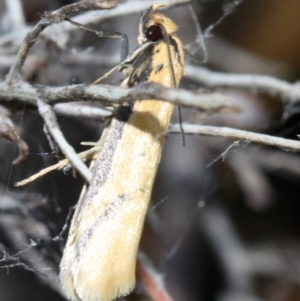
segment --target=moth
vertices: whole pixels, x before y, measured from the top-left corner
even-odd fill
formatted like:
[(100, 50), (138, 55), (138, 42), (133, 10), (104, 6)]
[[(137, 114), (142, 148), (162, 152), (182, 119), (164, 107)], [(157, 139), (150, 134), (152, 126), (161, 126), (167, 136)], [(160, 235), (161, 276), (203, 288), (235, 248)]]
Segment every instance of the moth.
[[(174, 107), (174, 105), (163, 101), (156, 100), (131, 101), (122, 105), (117, 109), (109, 126), (105, 129), (99, 142), (100, 150), (92, 165), (93, 178), (84, 188), (73, 217), (66, 245), (60, 265), (60, 278), (64, 291), (71, 300), (82, 301), (110, 301), (130, 293), (135, 285), (135, 272), (138, 248), (147, 209), (150, 199), (151, 193), (165, 138), (164, 134), (167, 130)], [(166, 4), (155, 4), (143, 13), (140, 21), (138, 38), (139, 46), (116, 68), (124, 72), (126, 76), (122, 84), (123, 87), (131, 87), (145, 81), (159, 83), (167, 87), (177, 87), (184, 73), (184, 54), (181, 41), (176, 35), (177, 26), (167, 17), (156, 10)]]

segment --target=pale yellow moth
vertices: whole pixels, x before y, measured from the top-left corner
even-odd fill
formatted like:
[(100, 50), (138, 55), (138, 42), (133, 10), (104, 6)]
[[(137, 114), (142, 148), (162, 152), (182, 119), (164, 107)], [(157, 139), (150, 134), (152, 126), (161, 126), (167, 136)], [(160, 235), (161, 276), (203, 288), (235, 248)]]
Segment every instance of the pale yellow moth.
[[(100, 144), (101, 149), (92, 167), (93, 178), (83, 191), (75, 212), (60, 267), (60, 278), (63, 288), (70, 299), (78, 301), (110, 301), (130, 293), (135, 285), (135, 274), (138, 246), (157, 168), (161, 158), (161, 153), (165, 138), (163, 133), (167, 131), (174, 105), (163, 101), (146, 100), (126, 103), (118, 108), (110, 124), (101, 137)], [(184, 70), (184, 55), (181, 41), (175, 35), (177, 27), (171, 20), (155, 10), (163, 4), (157, 4), (145, 11), (141, 19), (138, 39), (140, 46), (134, 51), (117, 67), (127, 75), (121, 86), (131, 87), (143, 81), (156, 82), (168, 87), (177, 87), (182, 77)]]

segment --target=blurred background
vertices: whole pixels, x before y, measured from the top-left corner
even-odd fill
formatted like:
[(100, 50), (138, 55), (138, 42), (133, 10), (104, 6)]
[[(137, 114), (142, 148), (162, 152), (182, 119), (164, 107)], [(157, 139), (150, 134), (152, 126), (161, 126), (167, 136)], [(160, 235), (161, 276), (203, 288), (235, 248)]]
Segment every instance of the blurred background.
[[(169, 134), (158, 173), (140, 248), (164, 277), (167, 289), (174, 300), (205, 301), (250, 301), (254, 300), (291, 301), (300, 300), (300, 169), (299, 154), (249, 143), (235, 142), (229, 139), (195, 136), (188, 136), (183, 147), (181, 134)], [(56, 171), (24, 187), (16, 188), (15, 183), (58, 161), (62, 155), (49, 155), (51, 150), (43, 129), (43, 122), (34, 106), (6, 102), (0, 105), (13, 122), (20, 136), (29, 145), (29, 154), (26, 160), (16, 165), (11, 165), (18, 151), (15, 143), (0, 138), (0, 295), (1, 301), (65, 300), (57, 287), (58, 266), (66, 240), (55, 241), (65, 223), (70, 207), (76, 205), (83, 183), (81, 177)], [(296, 0), (205, 0), (197, 0), (188, 5), (178, 5), (165, 11), (179, 26), (178, 34), (192, 55), (187, 55), (187, 64), (201, 65), (222, 72), (270, 75), (290, 82), (296, 82), (300, 75), (300, 2)], [(34, 84), (57, 86), (92, 82), (119, 62), (120, 41), (112, 39), (100, 39), (93, 34), (77, 28), (66, 33), (63, 26), (71, 26), (65, 22), (48, 28), (56, 33), (42, 35), (30, 52), (23, 71), (24, 80)], [(298, 140), (300, 108), (296, 101), (292, 105), (285, 99), (243, 89), (209, 89), (186, 75), (180, 86), (186, 89), (200, 89), (224, 93), (244, 109), (239, 113), (222, 113), (209, 116), (192, 109), (183, 109), (184, 122), (226, 126)], [(74, 2), (58, 0), (38, 0), (8, 1), (0, 0), (0, 81), (4, 80), (25, 34), (40, 18), (45, 11), (51, 11)], [(87, 149), (79, 144), (83, 141), (98, 141), (105, 121), (71, 117), (65, 113), (58, 116), (58, 121), (67, 140), (78, 152)], [(96, 29), (121, 31), (129, 36), (131, 50), (136, 46), (140, 13), (125, 14), (99, 23), (85, 25)], [(139, 280), (135, 293), (125, 300), (149, 300)], [(119, 86), (123, 74), (115, 74), (104, 82)], [(133, 11), (135, 4), (145, 1), (129, 1)], [(20, 3), (20, 13), (15, 12)], [(178, 119), (174, 113), (174, 123)]]

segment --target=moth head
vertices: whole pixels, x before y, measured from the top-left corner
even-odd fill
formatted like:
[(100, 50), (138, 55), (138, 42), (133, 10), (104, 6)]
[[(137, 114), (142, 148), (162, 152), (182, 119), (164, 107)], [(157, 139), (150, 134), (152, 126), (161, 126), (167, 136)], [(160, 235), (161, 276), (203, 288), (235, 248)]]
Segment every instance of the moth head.
[(169, 36), (177, 31), (177, 27), (175, 23), (167, 17), (161, 13), (155, 12), (158, 8), (166, 6), (166, 4), (154, 4), (149, 9), (145, 11), (141, 18), (139, 29), (139, 33), (138, 40), (139, 44), (143, 44), (147, 41), (152, 42), (157, 42), (164, 39), (167, 35)]

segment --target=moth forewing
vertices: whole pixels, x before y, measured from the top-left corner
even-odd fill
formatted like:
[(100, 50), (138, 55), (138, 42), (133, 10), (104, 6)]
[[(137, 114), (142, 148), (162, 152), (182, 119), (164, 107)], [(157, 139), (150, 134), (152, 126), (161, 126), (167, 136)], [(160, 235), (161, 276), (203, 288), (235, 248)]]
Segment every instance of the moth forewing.
[[(118, 109), (105, 133), (101, 138), (102, 148), (93, 165), (93, 178), (82, 194), (73, 219), (68, 239), (61, 263), (60, 278), (64, 289), (68, 297), (73, 300), (92, 301), (111, 301), (118, 297), (126, 295), (135, 287), (135, 270), (138, 247), (140, 238), (157, 168), (160, 161), (164, 138), (164, 134), (168, 127), (174, 106), (163, 101), (145, 100), (125, 104)], [(138, 41), (144, 43), (126, 59), (122, 67), (128, 76), (122, 84), (132, 86), (143, 81), (150, 81), (160, 83), (168, 87), (172, 87), (178, 84), (183, 74), (184, 64), (184, 56), (181, 42), (174, 34), (176, 26), (171, 20), (162, 14), (155, 12), (156, 6), (152, 6), (141, 18), (142, 29)], [(159, 31), (162, 30), (162, 38)]]

